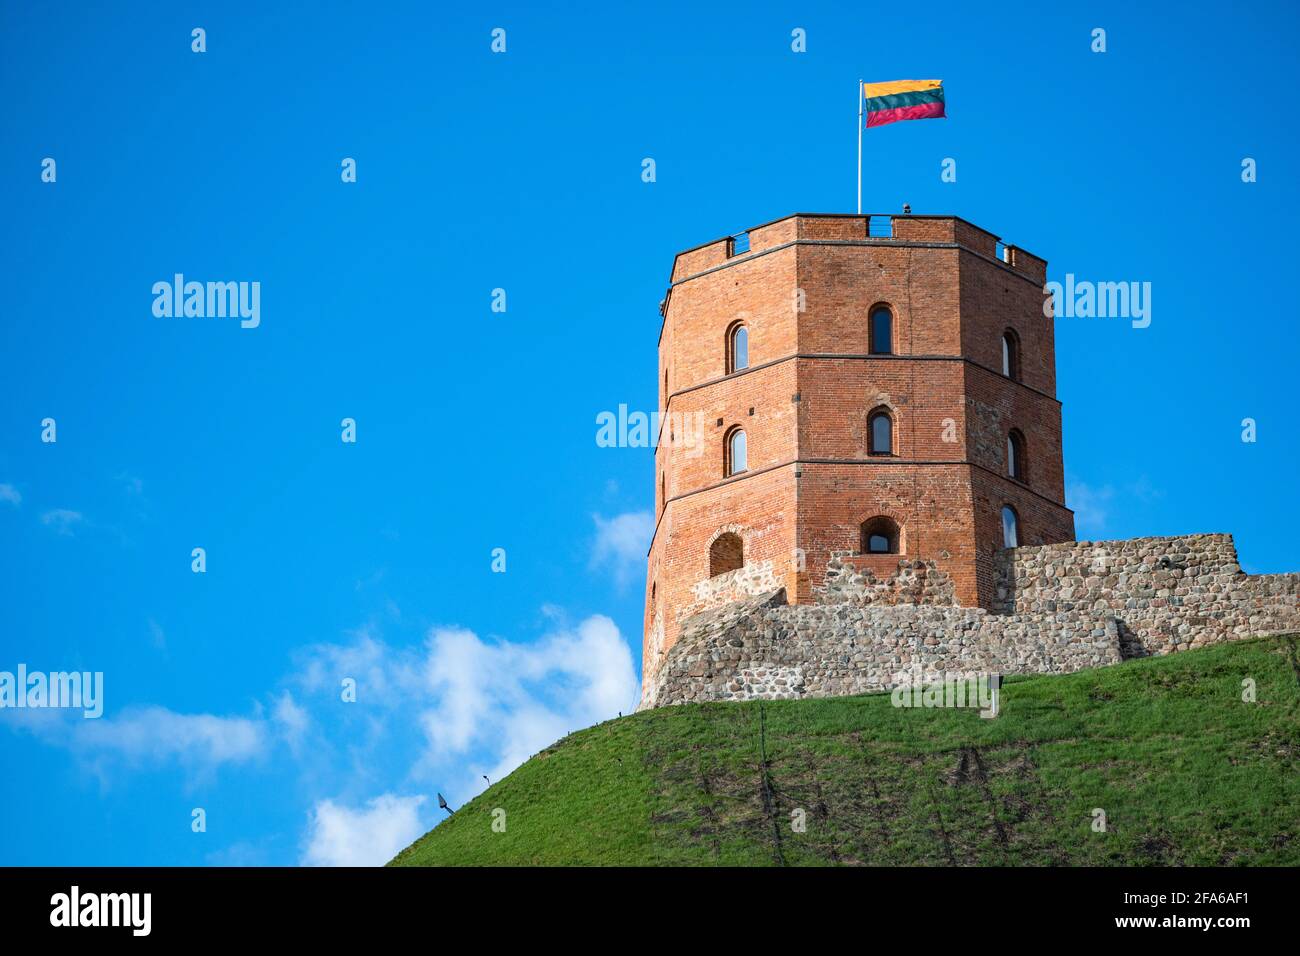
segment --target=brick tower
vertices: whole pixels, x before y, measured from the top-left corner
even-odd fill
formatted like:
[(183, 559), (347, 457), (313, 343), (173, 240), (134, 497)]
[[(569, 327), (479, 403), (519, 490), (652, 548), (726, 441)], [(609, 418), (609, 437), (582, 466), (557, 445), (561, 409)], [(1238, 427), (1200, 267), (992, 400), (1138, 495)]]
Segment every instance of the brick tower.
[(796, 214), (677, 254), (662, 312), (658, 374), (663, 425), (655, 458), (656, 528), (648, 560), (643, 661), (646, 688), (687, 616), (726, 602), (783, 588), (790, 603), (815, 600), (831, 557), (885, 580), (918, 566), (950, 584), (950, 593), (961, 605), (990, 607), (994, 599), (994, 553), (1010, 544), (1035, 545), (1073, 540), (1073, 514), (1064, 504), (1060, 403), (1055, 398), (1054, 329), (1044, 314), (1045, 261), (955, 217)]

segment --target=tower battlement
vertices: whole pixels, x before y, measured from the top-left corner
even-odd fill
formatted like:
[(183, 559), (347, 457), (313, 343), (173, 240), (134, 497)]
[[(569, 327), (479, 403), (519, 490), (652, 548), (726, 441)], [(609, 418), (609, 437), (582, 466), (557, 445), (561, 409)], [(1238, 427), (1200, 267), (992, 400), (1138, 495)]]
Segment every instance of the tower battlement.
[(956, 245), (974, 253), (1003, 263), (1008, 269), (1040, 285), (1046, 281), (1046, 261), (1018, 247), (1002, 243), (1001, 238), (958, 217), (922, 215), (796, 213), (748, 229), (744, 232), (722, 237), (678, 253), (670, 276), (673, 284), (736, 260), (755, 256), (795, 242), (856, 242), (885, 245), (903, 245), (908, 243)]

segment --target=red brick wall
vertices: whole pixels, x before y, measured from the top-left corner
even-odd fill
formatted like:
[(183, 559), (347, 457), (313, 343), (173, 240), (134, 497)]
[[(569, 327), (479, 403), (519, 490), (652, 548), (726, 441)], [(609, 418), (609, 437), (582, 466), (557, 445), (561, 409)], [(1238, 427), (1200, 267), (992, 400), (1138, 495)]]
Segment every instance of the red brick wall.
[(896, 352), (913, 355), (937, 354), (957, 355), (960, 347), (958, 324), (959, 290), (956, 249), (884, 245), (798, 246), (798, 281), (805, 294), (806, 308), (799, 330), (800, 351), (807, 353), (866, 353), (868, 349), (868, 316), (875, 304), (889, 303), (894, 315), (894, 337)]

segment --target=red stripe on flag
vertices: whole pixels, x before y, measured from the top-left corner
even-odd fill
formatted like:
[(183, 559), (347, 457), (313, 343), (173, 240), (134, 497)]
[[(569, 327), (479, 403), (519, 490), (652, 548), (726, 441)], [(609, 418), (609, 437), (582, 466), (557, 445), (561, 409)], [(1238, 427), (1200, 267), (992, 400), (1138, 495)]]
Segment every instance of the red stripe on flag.
[(945, 116), (945, 104), (941, 102), (924, 104), (867, 113), (866, 127), (882, 126), (896, 121), (933, 118), (941, 118)]

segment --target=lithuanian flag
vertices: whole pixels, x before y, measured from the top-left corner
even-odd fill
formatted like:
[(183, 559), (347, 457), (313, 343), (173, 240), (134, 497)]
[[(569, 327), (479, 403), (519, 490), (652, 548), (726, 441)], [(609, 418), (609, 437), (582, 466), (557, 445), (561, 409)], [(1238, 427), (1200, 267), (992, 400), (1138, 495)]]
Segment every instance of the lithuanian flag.
[(880, 83), (863, 83), (864, 108), (867, 128), (889, 124), (895, 121), (945, 117), (944, 91), (940, 80), (903, 80)]

